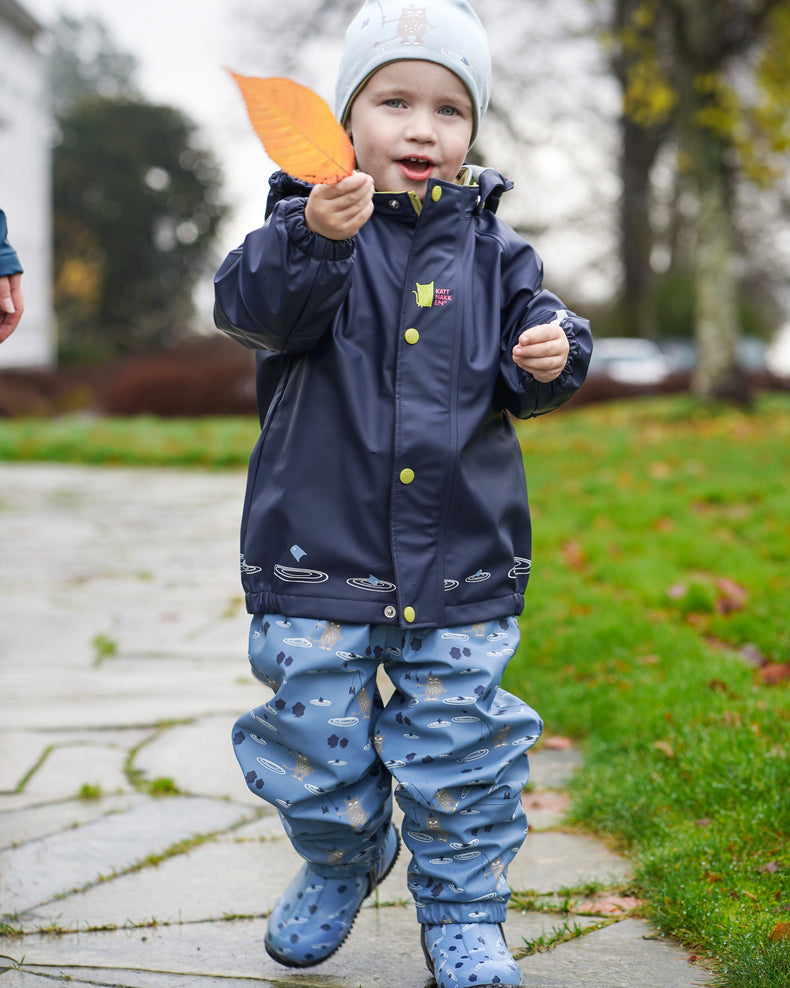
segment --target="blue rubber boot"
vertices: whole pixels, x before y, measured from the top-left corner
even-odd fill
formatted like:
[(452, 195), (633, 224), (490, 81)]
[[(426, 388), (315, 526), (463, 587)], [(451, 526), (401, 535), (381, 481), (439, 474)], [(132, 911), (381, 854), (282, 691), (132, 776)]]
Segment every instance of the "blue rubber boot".
[(421, 941), (428, 969), (434, 974), (438, 988), (502, 988), (506, 986), (519, 986), (523, 984), (520, 969), (508, 950), (501, 925), (493, 923), (466, 923), (422, 926)]
[(286, 966), (304, 968), (319, 964), (332, 955), (346, 940), (364, 900), (389, 873), (397, 860), (400, 848), (399, 834), (395, 826), (390, 826), (376, 874), (327, 878), (319, 875), (307, 862), (272, 910), (264, 943), (268, 953), (274, 960)]

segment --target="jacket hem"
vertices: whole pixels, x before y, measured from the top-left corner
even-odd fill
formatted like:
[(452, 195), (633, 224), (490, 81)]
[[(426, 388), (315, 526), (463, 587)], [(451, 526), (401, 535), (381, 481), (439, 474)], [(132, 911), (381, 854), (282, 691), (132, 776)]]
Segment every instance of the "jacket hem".
[(501, 618), (520, 615), (524, 607), (524, 595), (519, 593), (483, 601), (463, 603), (445, 607), (438, 613), (420, 617), (418, 604), (416, 605), (417, 619), (408, 623), (399, 612), (393, 602), (374, 602), (277, 594), (270, 591), (245, 593), (246, 610), (251, 614), (280, 614), (287, 617), (298, 617), (358, 624), (385, 624), (413, 630), (456, 627)]

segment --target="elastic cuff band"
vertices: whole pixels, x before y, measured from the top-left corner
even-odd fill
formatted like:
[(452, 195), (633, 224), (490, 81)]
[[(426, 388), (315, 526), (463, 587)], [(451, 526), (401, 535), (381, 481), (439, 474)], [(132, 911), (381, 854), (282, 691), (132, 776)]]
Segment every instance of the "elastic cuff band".
[(434, 925), (471, 923), (481, 923), (500, 924), (505, 922), (507, 917), (507, 904), (503, 902), (445, 903), (440, 902), (427, 904), (417, 903), (416, 911), (418, 922), (422, 925)]

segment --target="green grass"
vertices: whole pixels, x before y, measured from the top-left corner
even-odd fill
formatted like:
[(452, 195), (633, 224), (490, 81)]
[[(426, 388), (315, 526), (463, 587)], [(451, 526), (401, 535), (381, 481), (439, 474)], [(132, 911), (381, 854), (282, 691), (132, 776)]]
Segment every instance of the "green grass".
[[(574, 819), (582, 828), (614, 837), (633, 855), (637, 891), (647, 900), (649, 917), (657, 926), (710, 957), (723, 984), (746, 988), (790, 988), (790, 899), (790, 685), (764, 685), (755, 665), (790, 662), (790, 493), (790, 396), (764, 396), (752, 413), (698, 406), (691, 398), (663, 398), (585, 407), (520, 424), (535, 530), (533, 573), (522, 623), (522, 647), (509, 668), (506, 686), (535, 705), (546, 721), (547, 733), (571, 735), (584, 745), (586, 767), (572, 786)], [(107, 464), (244, 467), (258, 431), (254, 420), (66, 420), (0, 422), (0, 459), (40, 459)]]
[(44, 461), (112, 466), (146, 466), (197, 467), (214, 469), (245, 467), (258, 433), (257, 421), (250, 418), (159, 419), (148, 416), (125, 418), (96, 418), (76, 416), (66, 416), (56, 419), (20, 419), (0, 420), (0, 461)]
[(572, 735), (585, 743), (585, 768), (573, 786), (573, 818), (582, 828), (614, 835), (633, 855), (639, 892), (648, 900), (650, 918), (662, 929), (712, 958), (724, 984), (746, 988), (790, 985), (790, 926), (790, 883), (790, 689), (787, 682), (765, 686), (752, 663), (790, 661), (790, 497), (786, 480), (790, 463), (790, 399), (774, 396), (762, 400), (754, 414), (700, 408), (688, 399), (661, 399), (587, 408), (520, 425), (535, 525), (533, 574), (522, 623), (523, 645), (510, 668), (506, 685), (535, 704), (546, 720), (548, 732)]

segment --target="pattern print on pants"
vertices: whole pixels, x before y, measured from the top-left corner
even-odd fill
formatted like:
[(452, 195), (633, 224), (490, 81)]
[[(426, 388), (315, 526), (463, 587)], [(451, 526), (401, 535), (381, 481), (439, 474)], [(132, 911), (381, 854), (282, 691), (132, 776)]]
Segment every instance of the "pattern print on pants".
[[(468, 627), (407, 631), (388, 625), (357, 625), (255, 614), (250, 631), (250, 661), (253, 674), (274, 691), (272, 699), (239, 718), (233, 729), (235, 752), (250, 790), (277, 807), (292, 845), (321, 875), (368, 874), (376, 865), (391, 818), (393, 777), (396, 797), (404, 813), (403, 838), (412, 855), (408, 881), (421, 923), (504, 922), (509, 894), (506, 869), (526, 836), (526, 819), (519, 796), (529, 777), (527, 750), (538, 739), (543, 725), (533, 709), (498, 685), (520, 638), (516, 619), (505, 618)], [(381, 665), (396, 688), (385, 708), (375, 682)]]

